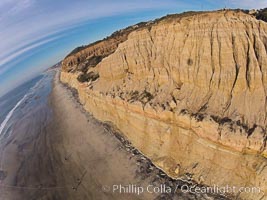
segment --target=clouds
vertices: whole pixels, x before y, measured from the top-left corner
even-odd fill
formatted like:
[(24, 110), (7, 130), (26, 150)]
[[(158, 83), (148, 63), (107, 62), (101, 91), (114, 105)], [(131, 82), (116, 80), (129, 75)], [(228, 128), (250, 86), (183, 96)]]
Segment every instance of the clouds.
[(222, 8), (226, 5), (235, 8), (254, 8), (267, 7), (267, 0), (207, 0), (133, 0), (0, 0), (0, 36), (1, 40), (0, 47), (0, 88), (3, 80), (3, 74), (8, 75), (8, 71), (12, 69), (13, 71), (21, 66), (16, 65), (23, 55), (28, 52), (33, 51), (45, 44), (58, 39), (61, 35), (55, 37), (54, 33), (67, 29), (76, 24), (89, 20), (118, 15), (122, 16), (127, 13), (136, 12), (143, 12), (159, 10), (174, 13), (189, 10), (198, 10), (202, 7), (209, 9), (215, 9)]
[(13, 15), (17, 14), (22, 11), (27, 10), (25, 9), (29, 8), (34, 5), (35, 0), (18, 0), (20, 1), (14, 0), (2, 0), (0, 4), (0, 8), (1, 12), (0, 16), (0, 20), (4, 20), (2, 19), (10, 17)]
[(9, 14), (14, 14), (18, 12), (22, 11), (30, 7), (34, 4), (34, 1), (32, 0), (22, 0), (18, 2), (17, 2), (13, 8), (9, 11)]
[(225, 6), (229, 8), (233, 8), (250, 9), (258, 9), (267, 7), (267, 0), (233, 0), (207, 0), (209, 4), (211, 4), (215, 7), (221, 7), (221, 8)]
[[(35, 40), (61, 28), (69, 26), (83, 20), (96, 18), (131, 12), (136, 10), (155, 9), (171, 7), (174, 3), (177, 4), (177, 1), (171, 0), (164, 1), (156, 0), (151, 1), (135, 0), (130, 1), (120, 0), (113, 0), (115, 1), (105, 0), (100, 1), (98, 0), (59, 0), (55, 1), (49, 0), (1, 0), (0, 7), (0, 12), (3, 17), (0, 24), (0, 38), (4, 38), (0, 47), (0, 59), (9, 56), (10, 53), (16, 51), (16, 49), (29, 43), (34, 39)], [(2, 61), (0, 67), (4, 64)]]
[(7, 63), (22, 55), (22, 54), (32, 50), (38, 47), (39, 47), (44, 44), (48, 43), (57, 39), (61, 37), (60, 35), (52, 37), (51, 37), (47, 39), (43, 39), (40, 41), (36, 41), (31, 44), (29, 44), (23, 47), (18, 49), (14, 52), (4, 58), (0, 60), (0, 66), (4, 66), (1, 68), (0, 69), (0, 76), (6, 72), (9, 68), (11, 66), (7, 65), (4, 65)]
[(257, 8), (257, 9), (267, 7), (267, 0), (256, 0), (258, 1), (252, 0), (241, 0), (243, 1), (237, 0), (229, 0), (230, 4), (231, 5), (235, 7), (250, 9)]
[(33, 0), (1, 0), (0, 4), (0, 8), (2, 8), (8, 6), (18, 9), (18, 10), (29, 7), (31, 5), (36, 1)]
[[(178, 5), (182, 7), (185, 4), (178, 0), (145, 0), (132, 0), (130, 1), (122, 0), (42, 0), (0, 0), (0, 36), (1, 40), (0, 47), (0, 90), (6, 84), (11, 84), (6, 80), (10, 80), (14, 79), (14, 73), (20, 73), (23, 65), (19, 64), (24, 59), (30, 60), (29, 57), (34, 52), (39, 51), (46, 43), (50, 43), (62, 36), (63, 35), (57, 35), (57, 37), (51, 37), (54, 33), (66, 30), (76, 24), (89, 20), (117, 15), (121, 15), (132, 12), (141, 11), (150, 11), (160, 9), (168, 9)], [(29, 77), (36, 69), (31, 68), (32, 69), (24, 73)], [(22, 75), (16, 78), (18, 78), (22, 80), (26, 75)], [(44, 66), (38, 64), (38, 66), (41, 69)], [(33, 66), (33, 63), (28, 63), (28, 66)], [(42, 62), (47, 64), (47, 59)]]

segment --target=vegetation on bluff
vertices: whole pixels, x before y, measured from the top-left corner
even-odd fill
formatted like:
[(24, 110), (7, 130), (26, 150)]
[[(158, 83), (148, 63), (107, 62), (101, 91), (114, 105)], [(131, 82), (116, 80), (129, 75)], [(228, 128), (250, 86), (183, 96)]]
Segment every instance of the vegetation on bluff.
[(265, 8), (260, 10), (259, 9), (258, 13), (255, 14), (257, 15), (255, 15), (257, 19), (262, 20), (266, 22), (267, 22), (267, 8)]
[(90, 72), (91, 73), (86, 73), (80, 74), (77, 78), (78, 81), (81, 82), (85, 82), (94, 81), (98, 79), (99, 78), (99, 74), (98, 73)]

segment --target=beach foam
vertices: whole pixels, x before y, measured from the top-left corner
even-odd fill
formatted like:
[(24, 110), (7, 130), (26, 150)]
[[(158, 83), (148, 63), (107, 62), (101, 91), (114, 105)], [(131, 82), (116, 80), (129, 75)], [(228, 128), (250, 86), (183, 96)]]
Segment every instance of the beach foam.
[(1, 123), (0, 128), (0, 135), (1, 135), (7, 123), (12, 116), (14, 112), (21, 103), (26, 99), (27, 95), (27, 93), (12, 109), (7, 115), (3, 122)]

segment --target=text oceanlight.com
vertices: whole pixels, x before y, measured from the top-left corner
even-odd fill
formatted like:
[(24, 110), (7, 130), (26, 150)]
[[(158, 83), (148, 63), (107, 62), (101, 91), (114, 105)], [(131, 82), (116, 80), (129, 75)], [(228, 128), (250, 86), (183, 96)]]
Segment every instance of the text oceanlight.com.
[(146, 192), (151, 193), (157, 193), (161, 194), (168, 193), (174, 193), (178, 191), (185, 193), (205, 194), (209, 193), (210, 194), (217, 194), (221, 195), (233, 193), (260, 193), (261, 189), (257, 187), (244, 187), (228, 186), (228, 185), (221, 187), (215, 185), (207, 187), (203, 186), (189, 185), (179, 185), (172, 187), (163, 184), (159, 186), (149, 185), (145, 187), (143, 186), (139, 186), (132, 184), (126, 185), (122, 185), (118, 184), (118, 185), (107, 186), (103, 186), (103, 188), (102, 188), (105, 192), (109, 192), (125, 194), (135, 194), (139, 195)]

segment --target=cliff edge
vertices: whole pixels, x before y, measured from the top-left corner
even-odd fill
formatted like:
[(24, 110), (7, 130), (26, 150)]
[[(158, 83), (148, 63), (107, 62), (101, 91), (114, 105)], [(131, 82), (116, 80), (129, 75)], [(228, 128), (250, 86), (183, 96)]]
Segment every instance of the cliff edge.
[(158, 20), (138, 24), (116, 32), (105, 39), (84, 47), (77, 49), (65, 58), (62, 64), (61, 81), (68, 84), (78, 90), (79, 97), (85, 108), (100, 120), (112, 122), (127, 136), (129, 140), (155, 163), (159, 167), (175, 178), (193, 179), (199, 183), (209, 185), (245, 187), (254, 186), (262, 189), (258, 194), (234, 193), (244, 199), (259, 199), (267, 197), (267, 150), (266, 146), (267, 108), (267, 23), (259, 20), (240, 11), (223, 10), (214, 12), (192, 12), (167, 16)]

